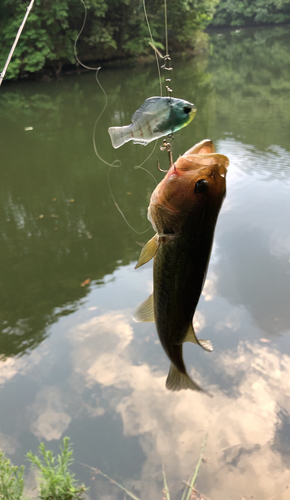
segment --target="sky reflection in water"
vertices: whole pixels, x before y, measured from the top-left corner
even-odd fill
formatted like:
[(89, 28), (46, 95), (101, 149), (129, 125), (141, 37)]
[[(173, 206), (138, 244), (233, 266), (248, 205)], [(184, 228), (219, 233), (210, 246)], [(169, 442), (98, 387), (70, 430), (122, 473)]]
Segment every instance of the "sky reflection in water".
[[(58, 296), (58, 302), (49, 314), (43, 314), (41, 335), (36, 347), (22, 357), (10, 356), (0, 362), (0, 446), (18, 464), (29, 449), (35, 451), (40, 440), (44, 440), (54, 451), (63, 435), (71, 436), (76, 460), (100, 469), (135, 491), (139, 498), (156, 500), (162, 498), (161, 465), (163, 459), (173, 499), (181, 499), (182, 480), (186, 480), (195, 467), (205, 437), (208, 432), (205, 460), (200, 469), (196, 487), (212, 500), (237, 499), (251, 497), (267, 500), (275, 495), (282, 500), (288, 499), (290, 455), (289, 426), (290, 422), (289, 303), (290, 280), (289, 193), (290, 153), (285, 143), (269, 142), (266, 147), (257, 148), (257, 137), (247, 141), (231, 131), (229, 119), (218, 134), (216, 127), (214, 139), (217, 151), (228, 156), (230, 161), (227, 178), (227, 196), (218, 219), (212, 256), (205, 286), (194, 320), (198, 335), (213, 340), (214, 353), (205, 353), (196, 346), (186, 344), (184, 350), (185, 363), (193, 379), (215, 396), (211, 399), (202, 394), (186, 391), (171, 393), (164, 388), (169, 365), (152, 324), (137, 324), (132, 321), (132, 312), (152, 291), (152, 263), (138, 270), (134, 270), (140, 247), (135, 242), (145, 242), (151, 236), (137, 236), (120, 227), (122, 222), (113, 206), (109, 207), (103, 227), (110, 228), (100, 241), (100, 255), (97, 246), (90, 249), (98, 236), (93, 232), (94, 216), (101, 220), (95, 209), (102, 199), (99, 191), (97, 205), (88, 206), (94, 193), (79, 192), (80, 202), (75, 214), (76, 226), (81, 230), (82, 252), (74, 254), (87, 263), (85, 268), (69, 270), (78, 289), (74, 292), (72, 282), (67, 284), (62, 275), (63, 297)], [(120, 491), (99, 477), (90, 483), (90, 473), (77, 463), (75, 469), (79, 478), (91, 484), (90, 499), (119, 498)], [(178, 138), (176, 148), (181, 153), (198, 140), (205, 138), (214, 126), (209, 122), (204, 129), (205, 117), (196, 115), (194, 129), (186, 129), (184, 145)], [(72, 254), (79, 240), (64, 228), (66, 246)], [(96, 277), (80, 296), (79, 283), (88, 276)], [(209, 94), (216, 104), (223, 102), (222, 92), (218, 94), (219, 86)], [(213, 61), (208, 69), (216, 85), (218, 73)], [(103, 274), (91, 263), (100, 256)], [(202, 137), (192, 140), (192, 134), (200, 125)], [(67, 227), (73, 227), (74, 219), (67, 216)], [(129, 194), (124, 203), (130, 208), (131, 199)], [(9, 241), (14, 244), (21, 228)], [(117, 263), (118, 241), (121, 262)], [(239, 119), (237, 115), (234, 129), (238, 129)], [(23, 204), (27, 212), (28, 204), (24, 197)], [(275, 135), (280, 124), (274, 123)], [(197, 98), (203, 101), (200, 89)], [(113, 228), (110, 222), (119, 219)], [(68, 198), (64, 182), (64, 197)], [(120, 190), (121, 201), (126, 199)], [(108, 262), (103, 257), (107, 250)]]

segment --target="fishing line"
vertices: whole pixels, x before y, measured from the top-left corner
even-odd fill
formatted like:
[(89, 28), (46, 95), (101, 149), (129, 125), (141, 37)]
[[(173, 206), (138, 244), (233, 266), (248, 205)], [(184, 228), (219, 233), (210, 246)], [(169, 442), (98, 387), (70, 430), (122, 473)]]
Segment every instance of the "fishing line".
[[(98, 74), (101, 67), (90, 67), (81, 62), (77, 53), (77, 43), (85, 27), (87, 19), (87, 7), (84, 0), (80, 0), (84, 7), (84, 17), (82, 26), (74, 42), (74, 55), (77, 62), (86, 69), (96, 71), (96, 76), (95, 74), (96, 81), (104, 96), (105, 101), (102, 109), (94, 124), (93, 131), (93, 145), (95, 154), (99, 160), (109, 167), (107, 176), (108, 182), (108, 188), (114, 204), (129, 228), (138, 234), (143, 234), (150, 230), (151, 224), (145, 231), (137, 231), (128, 221), (126, 217), (116, 201), (111, 187), (110, 178), (110, 174), (111, 168), (119, 168), (122, 164), (120, 160), (115, 160), (112, 164), (102, 158), (98, 151), (96, 143), (96, 134), (97, 126), (108, 105), (108, 97), (106, 92), (99, 80)], [(147, 162), (154, 152), (158, 141), (155, 141), (154, 147), (146, 159), (141, 164), (134, 167), (134, 169), (142, 169), (152, 177), (157, 186), (157, 182), (153, 174), (142, 166)], [(161, 78), (158, 60), (156, 55), (160, 88), (162, 94)], [(144, 4), (145, 16), (147, 18), (148, 28), (151, 32), (146, 10), (146, 8)], [(154, 44), (153, 38), (151, 33), (152, 44)]]
[(164, 8), (165, 26), (165, 47), (166, 55), (169, 55), (168, 48), (168, 35), (167, 18), (167, 0), (164, 0)]
[(74, 54), (77, 61), (80, 65), (86, 69), (95, 71), (99, 71), (100, 67), (96, 68), (89, 67), (82, 63), (78, 57), (77, 52), (77, 48), (76, 50), (77, 43), (84, 29), (86, 23), (87, 17), (87, 8), (85, 3), (84, 0), (80, 0), (84, 7), (85, 12), (84, 17), (83, 24), (80, 31), (77, 36), (74, 43)]
[(96, 80), (100, 88), (103, 93), (105, 100), (104, 106), (103, 107), (100, 113), (95, 122), (93, 130), (93, 144), (94, 150), (96, 155), (102, 162), (110, 167), (117, 168), (121, 167), (122, 164), (120, 160), (116, 160), (112, 163), (110, 163), (103, 159), (100, 155), (97, 149), (95, 137), (96, 135), (96, 129), (100, 119), (102, 116), (106, 108), (108, 103), (108, 99), (107, 94), (105, 91), (98, 78), (98, 73), (100, 68), (99, 67), (96, 71)]
[(107, 94), (105, 90), (101, 84), (98, 77), (98, 73), (101, 67), (93, 68), (95, 67), (90, 67), (81, 62), (77, 54), (77, 43), (84, 29), (86, 23), (87, 17), (87, 8), (84, 0), (80, 0), (84, 7), (84, 17), (82, 26), (75, 40), (74, 45), (74, 54), (75, 58), (80, 65), (86, 69), (96, 71), (96, 81), (100, 88), (104, 96), (105, 103), (100, 113), (95, 122), (93, 130), (93, 145), (95, 153), (99, 160), (110, 167), (114, 167), (117, 168), (121, 166), (121, 161), (117, 160), (112, 163), (108, 162), (101, 157), (97, 149), (95, 138), (96, 128), (107, 106), (108, 102)]
[(155, 52), (155, 56), (157, 67), (159, 81), (160, 89), (160, 95), (162, 98), (162, 84), (160, 68), (159, 62), (157, 54), (162, 57), (162, 56), (155, 46), (155, 45), (152, 34), (149, 21), (147, 14), (146, 6), (145, 4), (145, 0), (141, 0), (143, 1), (143, 6), (144, 14), (148, 29), (151, 41), (151, 45)]
[[(147, 232), (151, 229), (151, 224), (146, 230), (142, 231), (139, 231), (134, 228), (128, 221), (125, 215), (121, 209), (120, 208), (113, 194), (110, 181), (110, 173), (112, 166), (108, 169), (108, 177), (107, 175), (108, 183), (108, 188), (114, 204), (117, 209), (128, 226), (129, 228), (137, 234), (141, 235), (146, 233)], [(153, 178), (155, 180), (154, 175), (149, 172), (141, 166), (138, 166), (134, 168), (139, 168), (145, 171), (150, 174)]]
[[(154, 42), (145, 4), (145, 0), (142, 0), (145, 18), (147, 25), (151, 42), (149, 42), (150, 46), (154, 49), (158, 73), (160, 88), (160, 95), (162, 98), (162, 84), (160, 68), (158, 56), (165, 61), (161, 68), (167, 71), (172, 71), (173, 69), (170, 65), (170, 67), (167, 66), (167, 62), (172, 60), (169, 55), (168, 44), (168, 34), (167, 11), (167, 0), (164, 0), (164, 18), (165, 40), (165, 56), (163, 56), (157, 48)], [(167, 95), (170, 99), (172, 91), (168, 84), (171, 82), (171, 78), (165, 78), (166, 84), (165, 86), (167, 91)]]

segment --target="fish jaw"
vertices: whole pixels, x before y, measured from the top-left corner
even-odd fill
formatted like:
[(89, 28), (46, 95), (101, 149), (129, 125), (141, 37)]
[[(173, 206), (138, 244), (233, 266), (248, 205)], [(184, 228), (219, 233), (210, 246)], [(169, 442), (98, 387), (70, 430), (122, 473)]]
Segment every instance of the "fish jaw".
[[(148, 217), (154, 229), (159, 235), (166, 233), (166, 228), (171, 230), (169, 232), (174, 233), (182, 231), (186, 220), (189, 225), (191, 220), (194, 224), (197, 217), (205, 212), (210, 213), (218, 213), (226, 192), (226, 168), (224, 165), (226, 157), (219, 158), (220, 162), (216, 163), (217, 159), (215, 154), (212, 158), (210, 154), (207, 160), (202, 157), (198, 160), (201, 164), (183, 158), (182, 161), (178, 160), (170, 169), (167, 174), (152, 193), (148, 210)], [(208, 186), (207, 192), (201, 193), (196, 193), (196, 187), (199, 181), (204, 181)], [(206, 160), (209, 164), (209, 166), (205, 166)]]
[(215, 148), (213, 143), (210, 139), (206, 139), (196, 144), (182, 155), (182, 158), (186, 158), (184, 157), (194, 154), (210, 154), (215, 153)]

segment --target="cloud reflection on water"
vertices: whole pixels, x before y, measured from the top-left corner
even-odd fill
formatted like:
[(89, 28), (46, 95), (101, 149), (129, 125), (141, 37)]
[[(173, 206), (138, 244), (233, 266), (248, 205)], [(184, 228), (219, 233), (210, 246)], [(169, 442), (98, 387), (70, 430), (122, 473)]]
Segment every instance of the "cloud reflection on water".
[[(234, 396), (216, 385), (209, 388), (215, 397), (211, 399), (204, 395), (187, 391), (172, 394), (165, 389), (166, 374), (145, 363), (136, 367), (132, 362), (130, 344), (133, 338), (133, 330), (128, 314), (117, 311), (97, 317), (72, 329), (68, 335), (74, 346), (72, 357), (74, 368), (83, 378), (85, 385), (93, 388), (95, 383), (105, 387), (112, 386), (118, 389), (111, 402), (111, 408), (121, 416), (125, 436), (139, 436), (140, 443), (147, 458), (143, 467), (142, 498), (156, 498), (157, 485), (150, 486), (145, 476), (160, 472), (160, 463), (164, 460), (170, 482), (174, 482), (179, 490), (181, 480), (186, 479), (195, 466), (205, 434), (210, 434), (206, 449), (207, 463), (201, 467), (198, 484), (200, 489), (212, 499), (224, 500), (224, 491), (228, 498), (239, 499), (241, 495), (252, 495), (260, 500), (266, 500), (277, 493), (282, 500), (287, 497), (282, 493), (287, 484), (289, 472), (278, 450), (272, 446), (279, 423), (279, 412), (282, 407), (289, 417), (290, 411), (290, 361), (288, 355), (280, 355), (277, 350), (246, 341), (240, 342), (236, 349), (219, 354), (215, 362), (216, 372), (221, 371), (233, 380)], [(201, 382), (199, 374), (193, 369), (190, 375)]]
[[(286, 180), (267, 182), (262, 170), (263, 155), (240, 143), (229, 140), (219, 142), (219, 150), (231, 158), (228, 176), (228, 193), (218, 224), (209, 273), (195, 319), (199, 336), (206, 336), (204, 330), (209, 330), (216, 348), (213, 354), (202, 353), (197, 346), (185, 345), (186, 363), (193, 378), (214, 395), (213, 399), (193, 392), (170, 393), (164, 388), (169, 363), (157, 340), (154, 325), (137, 325), (132, 322), (130, 310), (122, 308), (143, 300), (152, 288), (152, 269), (133, 272), (133, 266), (122, 267), (114, 273), (115, 280), (99, 289), (93, 287), (87, 298), (92, 306), (85, 309), (81, 306), (58, 326), (51, 326), (59, 335), (52, 335), (28, 356), (0, 361), (0, 385), (9, 391), (18, 374), (23, 378), (33, 404), (24, 408), (20, 419), (15, 418), (13, 435), (9, 436), (10, 420), (1, 423), (0, 447), (9, 453), (15, 453), (24, 434), (29, 430), (40, 440), (54, 441), (66, 434), (76, 439), (81, 431), (73, 428), (73, 423), (81, 421), (80, 427), (87, 427), (93, 420), (94, 432), (98, 434), (101, 420), (107, 419), (109, 432), (121, 432), (111, 418), (119, 417), (123, 430), (124, 461), (137, 462), (134, 454), (129, 458), (129, 438), (136, 438), (145, 456), (140, 477), (136, 475), (136, 484), (141, 485), (141, 499), (159, 500), (161, 496), (160, 475), (162, 458), (165, 463), (169, 482), (177, 491), (195, 467), (205, 435), (209, 433), (204, 462), (200, 470), (197, 486), (212, 500), (240, 500), (251, 495), (258, 500), (268, 500), (276, 494), (279, 500), (288, 500), (289, 494), (285, 489), (289, 482), (289, 440), (287, 432), (290, 425), (290, 370), (289, 355), (276, 349), (274, 341), (284, 334), (286, 348), (289, 329), (289, 237), (288, 233), (289, 187)], [(279, 169), (279, 159), (269, 153), (268, 160), (272, 162), (271, 173), (277, 170), (283, 180), (289, 168)], [(117, 494), (110, 484), (102, 483), (101, 498), (117, 499)], [(258, 337), (269, 337), (272, 333), (272, 344), (262, 345), (257, 342)], [(108, 305), (117, 303), (117, 310), (101, 313)], [(91, 428), (81, 435), (87, 440), (92, 439)], [(106, 450), (99, 448), (93, 456), (103, 456)], [(285, 152), (282, 160), (289, 163), (289, 154)], [(112, 435), (108, 444), (108, 448), (114, 447)], [(270, 196), (273, 189), (278, 191), (276, 196)], [(282, 217), (278, 207), (284, 206)], [(108, 460), (113, 461), (115, 449)], [(249, 166), (246, 174), (243, 165)], [(84, 320), (89, 311), (90, 319)]]

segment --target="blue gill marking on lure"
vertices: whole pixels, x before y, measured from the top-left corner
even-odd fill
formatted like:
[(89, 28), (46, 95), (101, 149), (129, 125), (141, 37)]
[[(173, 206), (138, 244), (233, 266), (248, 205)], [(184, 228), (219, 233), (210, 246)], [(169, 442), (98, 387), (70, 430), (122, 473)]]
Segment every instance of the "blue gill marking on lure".
[(132, 124), (121, 127), (110, 127), (108, 131), (110, 135), (113, 147), (118, 148), (127, 142), (132, 140), (134, 144), (139, 144), (146, 145), (152, 141), (159, 138), (173, 133), (189, 124), (194, 118), (196, 111), (196, 107), (191, 103), (182, 99), (167, 97), (152, 97), (145, 100), (141, 107), (135, 111), (131, 118)]

